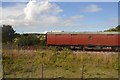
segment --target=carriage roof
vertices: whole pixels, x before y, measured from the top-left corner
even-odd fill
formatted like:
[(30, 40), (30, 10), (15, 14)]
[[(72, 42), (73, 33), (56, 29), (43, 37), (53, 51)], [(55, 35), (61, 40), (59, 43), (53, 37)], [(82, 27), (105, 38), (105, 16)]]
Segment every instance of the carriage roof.
[(47, 32), (47, 34), (120, 34), (120, 32)]

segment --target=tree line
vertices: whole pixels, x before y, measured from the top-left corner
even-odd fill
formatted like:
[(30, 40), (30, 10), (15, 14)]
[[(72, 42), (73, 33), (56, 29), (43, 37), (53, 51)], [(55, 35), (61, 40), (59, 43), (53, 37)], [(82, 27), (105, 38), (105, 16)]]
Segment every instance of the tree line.
[(107, 29), (109, 30), (105, 30), (105, 32), (120, 32), (120, 25), (116, 26), (118, 27)]
[(20, 46), (28, 46), (39, 45), (44, 46), (45, 44), (45, 35), (41, 34), (23, 34), (15, 33), (17, 32), (13, 29), (12, 25), (3, 25), (2, 28), (2, 43), (5, 44), (14, 44)]

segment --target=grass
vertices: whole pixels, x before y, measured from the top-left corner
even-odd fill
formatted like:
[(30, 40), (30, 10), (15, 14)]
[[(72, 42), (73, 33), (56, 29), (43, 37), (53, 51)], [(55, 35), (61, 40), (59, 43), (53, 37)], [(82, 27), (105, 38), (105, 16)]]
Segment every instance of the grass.
[(43, 77), (46, 78), (56, 78), (60, 77), (69, 78), (81, 78), (83, 74), (83, 78), (117, 78), (118, 76), (119, 65), (118, 60), (118, 55), (116, 54), (107, 54), (97, 53), (97, 52), (93, 54), (94, 53), (79, 52), (75, 53), (72, 51), (68, 49), (63, 49), (63, 50), (58, 52), (55, 48), (48, 49), (44, 49), (40, 48), (42, 49), (32, 50), (22, 50), (12, 49), (8, 50), (4, 49), (3, 52), (3, 57), (4, 73), (4, 77), (9, 78), (41, 78), (42, 76), (42, 63), (43, 65)]

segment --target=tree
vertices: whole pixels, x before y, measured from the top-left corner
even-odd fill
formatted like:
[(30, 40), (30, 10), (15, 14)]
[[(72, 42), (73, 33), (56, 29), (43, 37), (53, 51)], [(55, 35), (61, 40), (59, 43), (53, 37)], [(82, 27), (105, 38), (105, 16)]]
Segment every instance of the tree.
[(119, 32), (120, 30), (120, 26), (119, 24), (116, 28)]
[(15, 36), (15, 32), (12, 27), (11, 25), (3, 25), (2, 30), (2, 42), (5, 43), (12, 42)]
[(107, 29), (109, 30), (105, 30), (105, 32), (120, 32), (120, 25), (116, 26), (118, 27)]
[(39, 38), (38, 38), (34, 35), (30, 35), (24, 36), (26, 35), (21, 35), (21, 37), (18, 37), (15, 42), (18, 46), (29, 46), (38, 45), (40, 41)]

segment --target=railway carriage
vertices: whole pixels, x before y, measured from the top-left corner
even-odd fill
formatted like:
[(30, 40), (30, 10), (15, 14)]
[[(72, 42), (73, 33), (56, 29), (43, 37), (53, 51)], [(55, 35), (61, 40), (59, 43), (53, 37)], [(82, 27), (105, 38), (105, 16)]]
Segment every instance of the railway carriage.
[(120, 33), (116, 32), (48, 32), (47, 35), (47, 45), (50, 46), (56, 46), (63, 47), (78, 48), (80, 49), (91, 48), (101, 49), (106, 48), (110, 48), (114, 50), (120, 50), (120, 43), (119, 41), (120, 37)]

